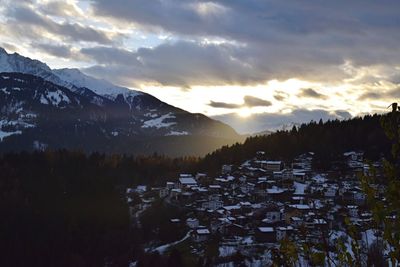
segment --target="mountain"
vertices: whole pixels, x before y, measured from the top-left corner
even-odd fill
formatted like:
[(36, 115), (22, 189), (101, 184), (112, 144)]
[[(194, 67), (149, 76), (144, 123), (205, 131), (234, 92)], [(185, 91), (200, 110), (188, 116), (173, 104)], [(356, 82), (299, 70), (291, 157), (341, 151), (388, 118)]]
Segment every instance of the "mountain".
[(0, 151), (28, 150), (50, 148), (78, 149), (91, 152), (147, 154), (155, 152), (176, 156), (181, 155), (203, 155), (223, 145), (230, 144), (240, 140), (240, 136), (229, 126), (200, 114), (193, 114), (167, 104), (148, 94), (118, 86), (86, 75), (76, 69), (68, 69), (52, 70), (44, 63), (24, 57), (18, 54), (9, 54), (4, 50), (0, 50)]

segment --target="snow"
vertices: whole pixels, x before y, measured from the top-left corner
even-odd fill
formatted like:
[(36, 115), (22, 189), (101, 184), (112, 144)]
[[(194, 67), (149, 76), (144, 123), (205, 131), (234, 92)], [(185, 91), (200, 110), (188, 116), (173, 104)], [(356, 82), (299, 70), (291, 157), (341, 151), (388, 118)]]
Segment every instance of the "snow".
[(91, 90), (97, 94), (104, 96), (108, 98), (113, 99), (120, 94), (125, 96), (134, 97), (143, 93), (123, 87), (117, 86), (103, 79), (97, 79), (93, 77), (87, 75), (83, 73), (77, 69), (70, 69), (66, 68), (64, 69), (57, 69), (53, 70), (53, 73), (58, 76), (61, 80), (74, 85), (77, 87), (83, 87), (87, 88)]
[(152, 250), (152, 252), (158, 251), (161, 255), (162, 254), (168, 249), (171, 247), (176, 245), (184, 241), (189, 238), (192, 231), (193, 230), (191, 230), (187, 232), (187, 233), (183, 238), (179, 240), (168, 244), (162, 245)]
[(165, 135), (168, 136), (180, 136), (187, 135), (190, 134), (186, 131), (179, 131), (181, 132), (177, 131), (171, 131)]
[(41, 95), (40, 99), (40, 103), (46, 105), (50, 104), (49, 103), (49, 102), (45, 97), (44, 95)]
[(219, 249), (219, 257), (227, 257), (233, 255), (237, 252), (237, 247), (235, 246), (220, 246)]
[(275, 186), (271, 188), (266, 190), (268, 194), (280, 194), (286, 191), (287, 190), (281, 189), (283, 188), (279, 188)]
[(274, 232), (274, 228), (272, 227), (258, 227), (258, 230), (261, 232), (266, 233), (270, 233)]
[(22, 134), (22, 131), (17, 130), (19, 131), (9, 132), (5, 132), (1, 130), (0, 131), (0, 142), (4, 140), (3, 139), (9, 136), (15, 135), (18, 134)]
[(210, 231), (207, 229), (198, 229), (196, 230), (197, 234), (201, 235), (205, 235), (210, 234)]
[(6, 89), (8, 88), (1, 88), (0, 91), (1, 91), (6, 94), (8, 95), (12, 94)]
[(176, 122), (164, 122), (164, 120), (168, 119), (172, 119), (176, 117), (171, 113), (168, 113), (157, 118), (146, 121), (144, 123), (141, 127), (144, 128), (155, 128), (159, 129), (162, 128), (169, 127), (176, 124)]

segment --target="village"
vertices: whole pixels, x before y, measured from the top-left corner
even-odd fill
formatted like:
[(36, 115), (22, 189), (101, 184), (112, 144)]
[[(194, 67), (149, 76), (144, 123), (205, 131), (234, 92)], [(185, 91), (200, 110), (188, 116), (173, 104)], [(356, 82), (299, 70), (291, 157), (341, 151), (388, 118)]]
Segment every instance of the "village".
[[(157, 199), (163, 201), (164, 205), (170, 205), (183, 209), (185, 216), (174, 218), (158, 223), (176, 225), (187, 233), (184, 237), (171, 244), (150, 249), (161, 253), (182, 242), (186, 242), (190, 247), (190, 253), (203, 257), (206, 244), (211, 240), (218, 243), (218, 256), (221, 266), (233, 266), (231, 260), (238, 252), (246, 258), (246, 266), (265, 266), (271, 263), (274, 251), (278, 249), (281, 240), (290, 240), (299, 246), (309, 243), (315, 249), (334, 251), (339, 239), (343, 241), (348, 251), (352, 254), (351, 239), (347, 232), (349, 224), (362, 234), (356, 237), (356, 242), (367, 251), (380, 234), (371, 226), (372, 214), (366, 206), (366, 197), (361, 188), (360, 175), (368, 175), (373, 171), (376, 176), (382, 168), (382, 163), (365, 164), (363, 152), (355, 151), (343, 153), (344, 167), (336, 168), (333, 163), (331, 170), (323, 173), (313, 171), (312, 166), (314, 152), (309, 152), (298, 156), (289, 163), (266, 158), (266, 152), (258, 151), (255, 156), (239, 165), (222, 165), (219, 177), (209, 177), (206, 173), (188, 174), (181, 174), (174, 180), (168, 181), (164, 187), (150, 189), (143, 186), (127, 190), (129, 202), (133, 201), (129, 196), (131, 192), (139, 192), (142, 197), (141, 203), (130, 206), (133, 223), (139, 224), (139, 214)], [(154, 197), (150, 198), (143, 197), (146, 191), (152, 191)]]

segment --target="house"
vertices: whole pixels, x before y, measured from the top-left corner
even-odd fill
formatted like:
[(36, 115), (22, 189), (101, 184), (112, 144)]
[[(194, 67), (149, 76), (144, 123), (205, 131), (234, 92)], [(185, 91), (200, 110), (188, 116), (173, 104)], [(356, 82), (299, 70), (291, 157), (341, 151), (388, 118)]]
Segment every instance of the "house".
[(272, 224), (281, 221), (281, 214), (280, 210), (278, 206), (274, 204), (269, 204), (265, 209), (265, 219), (262, 221), (265, 223), (270, 223)]
[(166, 183), (166, 187), (169, 191), (170, 190), (175, 188), (175, 183), (173, 182), (168, 182)]
[(198, 227), (199, 225), (199, 220), (196, 218), (188, 218), (186, 221), (187, 226), (192, 229), (194, 229)]
[(297, 170), (295, 171), (293, 171), (292, 179), (296, 181), (302, 182), (306, 181), (307, 177), (307, 176), (306, 172)]
[(272, 172), (281, 171), (283, 168), (283, 162), (281, 161), (263, 161), (261, 165), (261, 167), (267, 170), (268, 171)]
[(179, 188), (184, 188), (197, 186), (197, 181), (192, 177), (180, 177), (179, 180), (179, 184), (178, 182)]
[(282, 170), (273, 172), (273, 176), (275, 180), (289, 180), (293, 178), (293, 171), (288, 169), (284, 169)]
[(289, 222), (292, 225), (297, 228), (298, 227), (300, 227), (303, 223), (303, 219), (299, 217), (293, 216), (294, 217), (290, 217)]
[(163, 198), (169, 195), (169, 189), (167, 188), (161, 188), (159, 192), (159, 197), (162, 198)]
[(216, 210), (222, 207), (223, 207), (223, 202), (219, 200), (218, 200), (213, 199), (206, 201), (202, 203), (202, 207), (203, 209)]
[(348, 213), (350, 217), (354, 218), (358, 218), (359, 216), (359, 210), (358, 206), (352, 205), (348, 205), (350, 206), (347, 206)]
[(324, 196), (327, 198), (334, 198), (336, 196), (338, 189), (336, 186), (329, 186), (325, 189)]
[(210, 236), (210, 234), (211, 234), (209, 230), (205, 228), (203, 228), (195, 230), (193, 237), (194, 241), (197, 242), (203, 242), (207, 240)]
[(222, 174), (228, 174), (232, 172), (233, 170), (233, 165), (223, 164), (221, 170)]
[(273, 227), (259, 227), (256, 229), (255, 236), (256, 240), (259, 242), (268, 243), (272, 243), (276, 242), (276, 235), (275, 231)]
[(282, 227), (277, 227), (275, 228), (276, 232), (276, 237), (277, 241), (279, 241), (287, 237), (289, 237), (293, 234), (294, 230), (295, 229), (291, 226), (285, 226), (287, 227), (280, 226)]
[(247, 232), (245, 228), (241, 225), (234, 223), (230, 224), (226, 224), (223, 228), (224, 228), (223, 233), (229, 236), (242, 236), (246, 235)]

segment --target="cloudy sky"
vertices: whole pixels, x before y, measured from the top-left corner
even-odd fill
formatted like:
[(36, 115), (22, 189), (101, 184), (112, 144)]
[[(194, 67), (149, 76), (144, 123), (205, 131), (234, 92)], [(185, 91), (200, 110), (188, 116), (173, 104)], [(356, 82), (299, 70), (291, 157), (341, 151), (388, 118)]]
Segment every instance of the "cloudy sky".
[(200, 112), (229, 123), (242, 133), (259, 131), (294, 122), (334, 118), (340, 119), (367, 113), (383, 112), (391, 102), (400, 97), (400, 0), (338, 0), (334, 1), (314, 0), (301, 1), (297, 0), (217, 0), (213, 1), (199, 0), (66, 0), (62, 1), (44, 0), (0, 0), (0, 45), (10, 52), (16, 52), (45, 62), (52, 68), (77, 67), (88, 74), (109, 80), (117, 84), (145, 91), (154, 95), (164, 101), (192, 112)]

